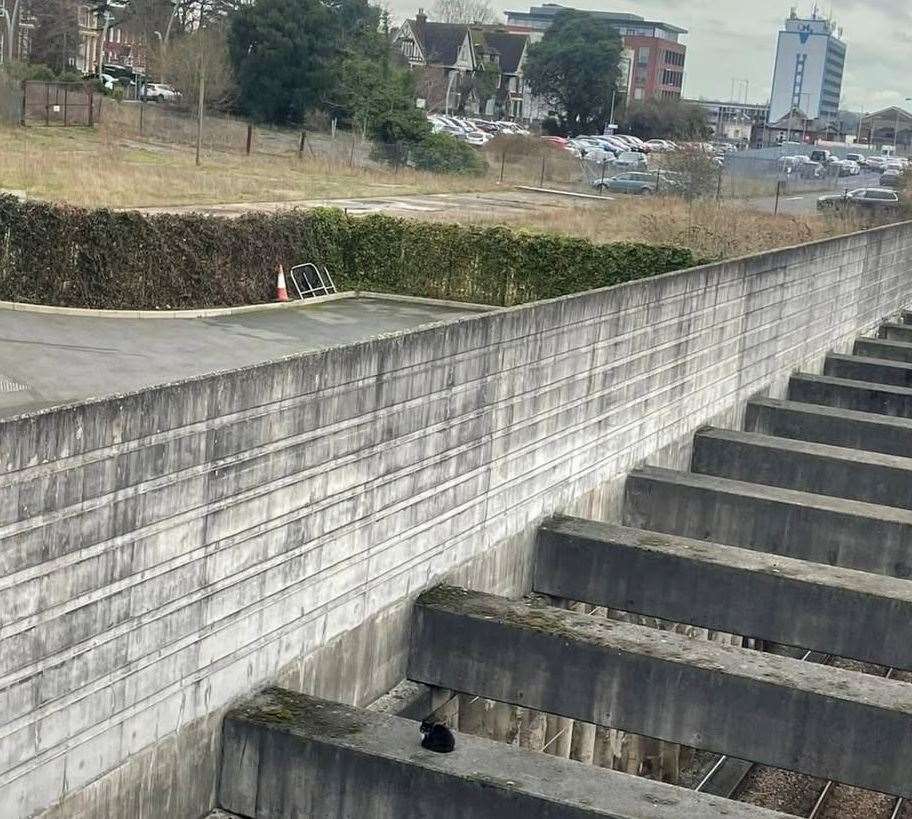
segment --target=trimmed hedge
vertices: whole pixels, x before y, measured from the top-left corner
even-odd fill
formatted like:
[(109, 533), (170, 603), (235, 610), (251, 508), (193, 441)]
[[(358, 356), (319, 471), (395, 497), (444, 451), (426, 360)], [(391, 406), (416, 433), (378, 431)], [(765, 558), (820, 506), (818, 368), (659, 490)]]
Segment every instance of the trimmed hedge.
[(477, 228), (405, 220), (383, 216), (351, 217), (338, 210), (293, 211), (276, 214), (252, 214), (233, 220), (191, 215), (143, 215), (133, 212), (90, 211), (41, 203), (21, 203), (10, 197), (0, 197), (0, 300), (112, 309), (183, 309), (269, 302), (275, 298), (275, 267), (309, 261), (328, 266), (339, 289), (358, 289), (499, 305), (510, 305), (587, 290), (693, 266), (697, 262), (688, 249), (631, 244), (596, 245), (583, 239), (521, 233), (501, 228)]

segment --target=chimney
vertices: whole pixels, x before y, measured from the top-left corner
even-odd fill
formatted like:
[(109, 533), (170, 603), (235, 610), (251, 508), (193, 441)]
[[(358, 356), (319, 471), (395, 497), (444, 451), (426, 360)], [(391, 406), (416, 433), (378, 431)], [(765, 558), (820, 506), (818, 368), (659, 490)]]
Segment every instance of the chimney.
[(419, 8), (416, 17), (416, 24), (419, 28), (423, 28), (428, 19), (423, 9), (424, 8)]

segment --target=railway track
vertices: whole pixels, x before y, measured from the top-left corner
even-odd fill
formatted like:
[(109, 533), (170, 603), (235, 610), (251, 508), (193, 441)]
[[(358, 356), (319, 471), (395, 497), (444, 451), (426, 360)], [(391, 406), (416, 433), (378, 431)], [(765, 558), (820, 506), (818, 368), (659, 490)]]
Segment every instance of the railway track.
[[(727, 798), (732, 798), (748, 775), (755, 768), (755, 763), (727, 756), (722, 754), (693, 790)], [(829, 664), (834, 658), (830, 655), (818, 652), (808, 651), (801, 656), (795, 658), (808, 662), (823, 664)]]
[[(808, 815), (807, 819), (819, 819), (824, 809), (828, 804), (836, 784), (832, 780), (828, 780), (824, 785), (813, 807)], [(889, 819), (898, 819), (903, 807), (905, 800), (901, 797), (896, 797)], [(895, 669), (889, 668), (884, 675), (885, 679), (889, 679), (893, 676)]]

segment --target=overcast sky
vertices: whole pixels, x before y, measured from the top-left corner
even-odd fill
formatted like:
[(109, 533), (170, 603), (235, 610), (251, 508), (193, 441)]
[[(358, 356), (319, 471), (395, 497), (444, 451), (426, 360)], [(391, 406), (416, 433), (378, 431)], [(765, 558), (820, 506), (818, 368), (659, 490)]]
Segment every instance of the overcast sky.
[[(551, 0), (568, 6), (633, 13), (671, 23), (690, 31), (684, 40), (688, 48), (684, 96), (730, 99), (735, 78), (735, 98), (743, 98), (746, 84), (737, 80), (749, 80), (749, 101), (766, 102), (769, 98), (777, 35), (791, 6), (797, 2), (801, 16), (809, 16), (814, 4), (805, 0), (784, 0), (780, 3), (759, 0)], [(821, 12), (829, 13), (843, 29), (847, 52), (842, 108), (870, 111), (901, 103), (912, 94), (912, 0), (835, 0), (820, 3)], [(395, 21), (412, 16), (420, 5), (431, 9), (434, 0), (386, 0)], [(526, 10), (547, 0), (516, 2), (509, 0), (491, 0), (496, 10)], [(912, 102), (904, 105), (912, 111)]]

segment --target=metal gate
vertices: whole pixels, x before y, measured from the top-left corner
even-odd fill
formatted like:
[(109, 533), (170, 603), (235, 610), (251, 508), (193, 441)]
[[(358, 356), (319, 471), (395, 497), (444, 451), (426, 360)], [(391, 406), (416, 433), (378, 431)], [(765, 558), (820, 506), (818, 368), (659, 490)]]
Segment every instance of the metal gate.
[(23, 81), (22, 125), (64, 126), (93, 126), (97, 120), (102, 96), (89, 82), (65, 83), (37, 81)]

